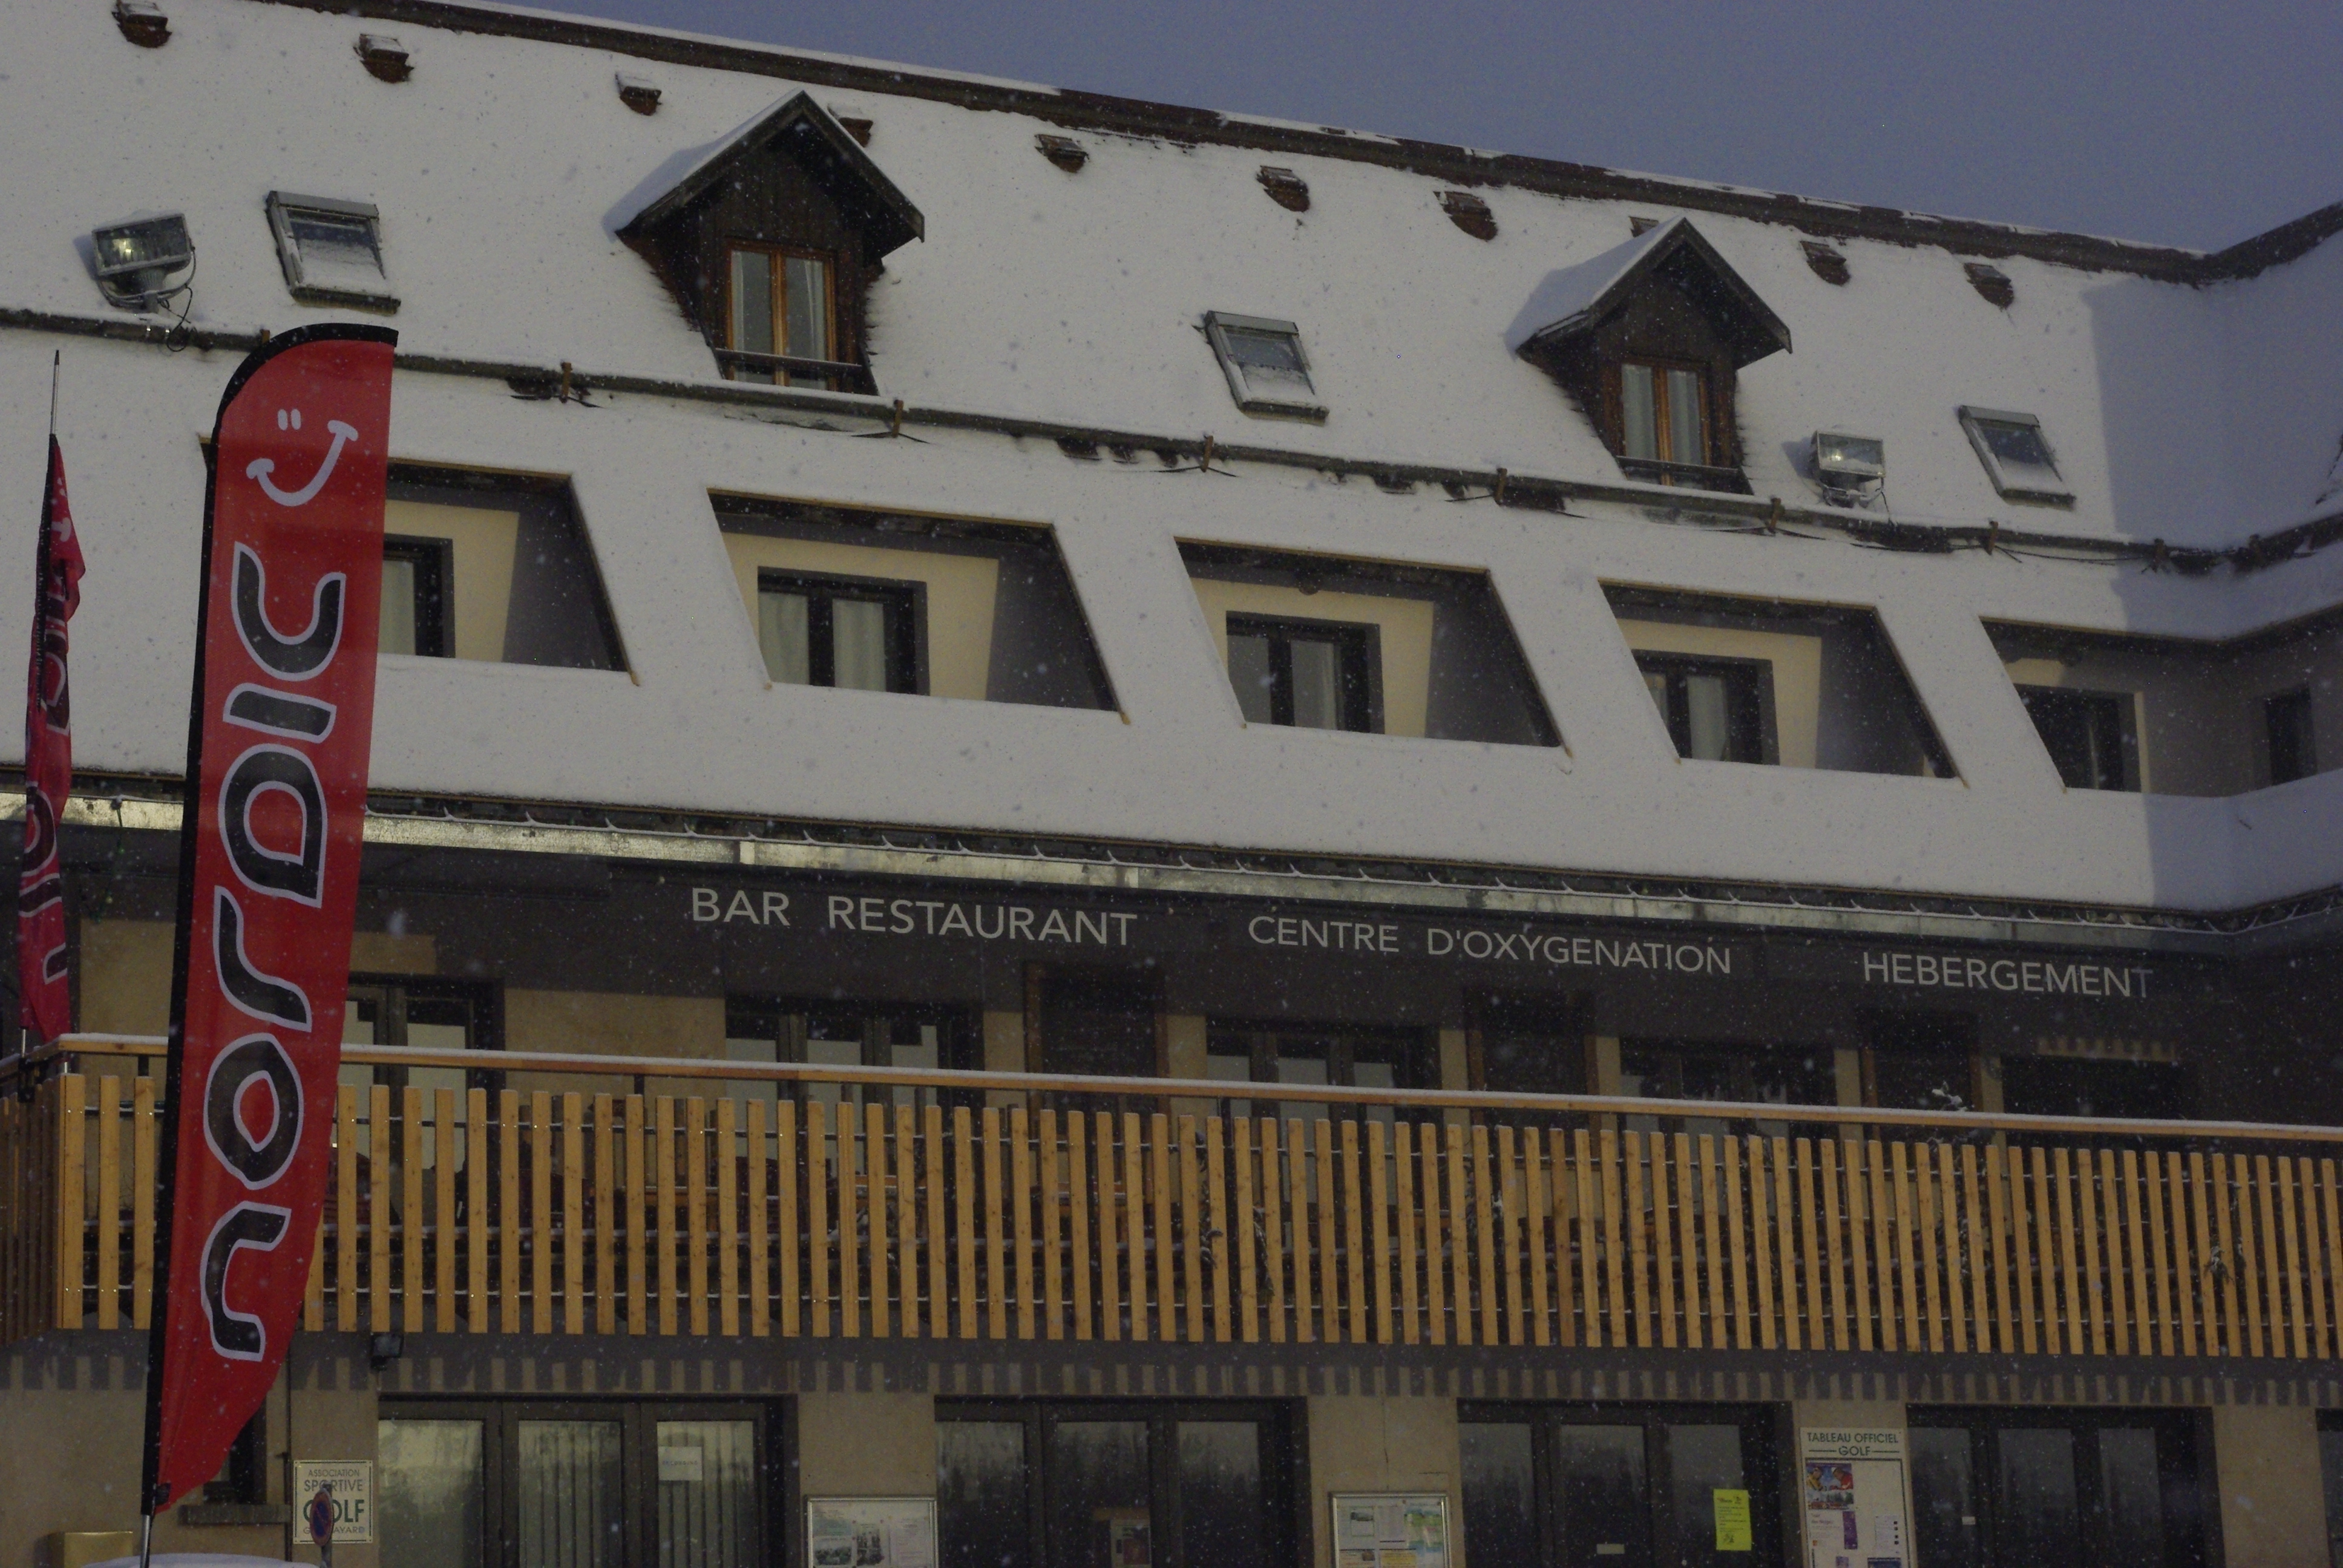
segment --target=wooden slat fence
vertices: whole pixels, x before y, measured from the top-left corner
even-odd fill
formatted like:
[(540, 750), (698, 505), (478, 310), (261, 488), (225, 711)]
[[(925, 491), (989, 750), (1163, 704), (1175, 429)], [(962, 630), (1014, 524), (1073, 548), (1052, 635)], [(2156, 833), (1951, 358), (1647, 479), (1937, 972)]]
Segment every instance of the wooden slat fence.
[[(2343, 1356), (2343, 1189), (2328, 1155), (1491, 1126), (1461, 1119), (1285, 1120), (717, 1096), (344, 1089), (337, 1104), (333, 1171), (303, 1316), (310, 1329), (1212, 1342), (1433, 1344), (2308, 1358)], [(152, 1312), (158, 1104), (151, 1078), (72, 1073), (0, 1101), (0, 1340), (60, 1328), (145, 1328)]]

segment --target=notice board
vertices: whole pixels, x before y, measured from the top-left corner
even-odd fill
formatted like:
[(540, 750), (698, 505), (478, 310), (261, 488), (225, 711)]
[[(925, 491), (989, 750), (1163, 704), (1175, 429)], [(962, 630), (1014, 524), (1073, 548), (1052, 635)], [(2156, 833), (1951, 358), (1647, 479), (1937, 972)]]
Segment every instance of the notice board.
[(1904, 1431), (1891, 1428), (1802, 1428), (1800, 1432), (1800, 1517), (1809, 1568), (1912, 1568)]

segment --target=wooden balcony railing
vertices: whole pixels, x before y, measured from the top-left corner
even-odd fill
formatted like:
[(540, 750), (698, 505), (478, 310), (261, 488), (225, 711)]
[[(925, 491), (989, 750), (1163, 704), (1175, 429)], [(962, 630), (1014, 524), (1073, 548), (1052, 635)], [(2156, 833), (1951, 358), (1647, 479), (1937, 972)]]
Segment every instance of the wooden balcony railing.
[[(1237, 1085), (505, 1053), (499, 1070), (622, 1080), (611, 1091), (347, 1089), (338, 1097), (333, 1177), (303, 1319), (310, 1329), (558, 1333), (1910, 1352), (2108, 1356), (2331, 1358), (2343, 1353), (2343, 1201), (2331, 1149), (2343, 1130), (1821, 1109), (1838, 1131), (1804, 1137), (1619, 1130), (1624, 1118), (1779, 1119), (1782, 1107), (1262, 1086), (1280, 1101), (1325, 1103), (1332, 1115), (1294, 1121), (1194, 1113)], [(153, 1309), (157, 1079), (120, 1070), (155, 1044), (74, 1040), (28, 1095), (0, 1098), (0, 1340), (59, 1329), (146, 1327)], [(1003, 1093), (1177, 1096), (1162, 1112), (796, 1101), (792, 1085), (897, 1096), (949, 1088)], [(355, 1064), (479, 1068), (478, 1054), (354, 1047)], [(644, 1075), (707, 1090), (644, 1093)]]

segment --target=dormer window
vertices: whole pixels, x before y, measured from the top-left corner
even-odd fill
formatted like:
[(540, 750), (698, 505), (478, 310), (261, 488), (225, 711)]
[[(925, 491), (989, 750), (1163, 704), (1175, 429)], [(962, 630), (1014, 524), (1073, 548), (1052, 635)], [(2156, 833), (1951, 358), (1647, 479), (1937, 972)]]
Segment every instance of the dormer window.
[[(812, 367), (837, 362), (836, 302), (832, 281), (836, 271), (829, 256), (737, 243), (729, 247), (728, 348), (758, 357), (733, 364), (728, 373), (735, 379), (796, 385), (834, 386), (838, 377)], [(757, 362), (767, 357), (809, 362), (804, 370)]]
[(271, 191), (266, 204), (287, 286), (296, 299), (307, 304), (351, 306), (389, 311), (399, 304), (388, 286), (380, 240), (378, 210), (371, 204)]
[(1705, 369), (1699, 366), (1641, 360), (1623, 360), (1618, 369), (1623, 457), (1680, 467), (1710, 467)]
[(759, 116), (718, 146), (617, 229), (620, 237), (649, 259), (713, 349), (720, 371), (730, 378), (866, 394), (877, 391), (867, 360), (866, 303), (887, 255), (924, 233), (924, 218), (876, 165), (855, 135), (802, 91)]
[(1740, 471), (1733, 403), (1739, 368), (1791, 345), (1787, 328), (1715, 250), (1684, 218), (1672, 218), (1590, 261), (1548, 275), (1517, 318), (1507, 337), (1514, 350), (1546, 370), (1581, 407), (1628, 479), (1746, 494), (1750, 487)]

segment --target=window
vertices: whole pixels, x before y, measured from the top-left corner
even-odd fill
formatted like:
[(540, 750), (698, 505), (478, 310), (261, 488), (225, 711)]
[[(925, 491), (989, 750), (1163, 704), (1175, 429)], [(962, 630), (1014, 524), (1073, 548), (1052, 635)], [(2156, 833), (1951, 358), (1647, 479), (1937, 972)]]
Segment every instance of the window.
[(2187, 1069), (2176, 1062), (2094, 1059), (2043, 1055), (2006, 1056), (2000, 1060), (2004, 1109), (2011, 1113), (2177, 1121), (2193, 1114)]
[(943, 1568), (1265, 1568), (1295, 1561), (1292, 1444), (1283, 1410), (1273, 1404), (1232, 1403), (987, 1402), (939, 1401), (937, 1405), (938, 1525)]
[(1300, 620), (1278, 620), (1232, 615), (1227, 619), (1229, 675), (1247, 722), (1325, 729), (1376, 731), (1381, 729), (1373, 672), (1379, 661), (1379, 642), (1375, 627)]
[[(1300, 1028), (1290, 1025), (1213, 1022), (1208, 1033), (1207, 1076), (1226, 1081), (1377, 1089), (1431, 1087), (1433, 1083), (1423, 1031), (1405, 1029)], [(1274, 1116), (1288, 1120), (1317, 1120), (1334, 1113), (1325, 1102), (1275, 1102), (1240, 1100), (1226, 1101), (1226, 1115)], [(1368, 1120), (1393, 1121), (1391, 1107), (1368, 1109)]]
[(2020, 685), (2017, 691), (2065, 784), (2070, 789), (2136, 791), (2140, 788), (2132, 694), (2087, 691), (2068, 688)]
[(1635, 656), (1648, 689), (1680, 757), (1694, 759), (1757, 763), (1773, 761), (1765, 744), (1770, 698), (1770, 666), (1759, 660), (1684, 658), (1645, 653)]
[[(1634, 1097), (1785, 1105), (1830, 1105), (1837, 1102), (1835, 1052), (1825, 1046), (1755, 1046), (1724, 1043), (1627, 1040), (1620, 1044), (1620, 1094)], [(1732, 1131), (1725, 1122), (1687, 1121), (1684, 1131), (1721, 1132)], [(1658, 1118), (1629, 1118), (1629, 1124), (1646, 1131), (1659, 1130)], [(1782, 1124), (1760, 1124), (1776, 1136), (1784, 1131)]]
[[(495, 1051), (502, 1046), (494, 986), (452, 980), (352, 974), (343, 1019), (344, 1045), (406, 1046), (450, 1050)], [(388, 1068), (345, 1064), (340, 1070), (340, 1082), (362, 1088), (380, 1082), (396, 1091), (411, 1086), (426, 1092), (449, 1088), (460, 1097), (468, 1087), (494, 1087), (498, 1080), (490, 1073), (437, 1067)]]
[(1205, 330), (1240, 408), (1249, 413), (1323, 419), (1326, 411), (1314, 389), (1297, 327), (1290, 322), (1210, 312), (1205, 316)]
[(377, 1525), (383, 1559), (413, 1568), (754, 1568), (779, 1557), (767, 1549), (770, 1437), (766, 1412), (754, 1404), (657, 1405), (614, 1402), (437, 1402), (385, 1399), (377, 1426)]
[(452, 573), (453, 543), (449, 540), (393, 536), (386, 538), (382, 578), (378, 649), (379, 653), (445, 658), (452, 656), (447, 611), (447, 588)]
[(370, 204), (271, 192), (266, 199), (266, 208), (287, 282), (296, 299), (310, 304), (358, 306), (388, 311), (397, 309), (399, 302), (390, 291), (382, 256), (377, 209)]
[(2267, 739), (2269, 784), (2275, 785), (2310, 776), (2318, 770), (2314, 743), (2310, 692), (2305, 688), (2266, 698), (2263, 702), (2264, 729)]
[(387, 490), (380, 650), (478, 662), (613, 671), (626, 668), (616, 625), (604, 597), (593, 550), (586, 538), (568, 482), (556, 478), (393, 464)]
[[(835, 300), (830, 259), (819, 254), (735, 244), (729, 247), (728, 347), (738, 352), (827, 363), (836, 360)], [(728, 372), (733, 379), (836, 387), (837, 375), (795, 368), (734, 363)]]
[(2093, 1411), (2065, 1409), (1986, 1410), (1915, 1407), (1908, 1412), (1916, 1560), (1935, 1568), (1982, 1568), (1994, 1563), (2069, 1563), (2098, 1568), (2191, 1568), (2204, 1562), (2206, 1503), (2198, 1473), (2197, 1418), (2187, 1413), (2117, 1409)]
[[(726, 1059), (751, 1062), (799, 1062), (840, 1066), (876, 1066), (939, 1070), (970, 1070), (979, 1065), (975, 1030), (966, 1011), (956, 1008), (879, 1002), (815, 1001), (732, 998), (726, 1002)], [(871, 1090), (854, 1085), (814, 1084), (805, 1086), (803, 1099), (832, 1106), (881, 1102), (905, 1106), (977, 1104), (981, 1098), (964, 1091), (919, 1089)], [(777, 1100), (778, 1085), (769, 1083), (729, 1085), (724, 1091), (740, 1099)]]
[(908, 693), (924, 689), (921, 653), (925, 591), (920, 583), (764, 572), (759, 574), (758, 637), (769, 676), (777, 683)]
[(1964, 407), (1959, 410), (1960, 420), (1998, 493), (2006, 498), (2068, 504), (2073, 498), (2071, 490), (2060, 474), (2036, 417), (2029, 414)]
[[(1459, 1410), (1464, 1555), (1466, 1562), (1549, 1568), (1769, 1568), (1781, 1563), (1771, 1412), (1761, 1408), (1621, 1404), (1554, 1407), (1465, 1403)], [(1751, 1526), (1746, 1547), (1720, 1541), (1721, 1515), (1745, 1503)]]
[[(1619, 366), (1622, 441), (1624, 457), (1688, 467), (1709, 465), (1704, 374), (1699, 367), (1628, 360)], [(1667, 483), (1669, 476), (1662, 473), (1646, 476)]]

